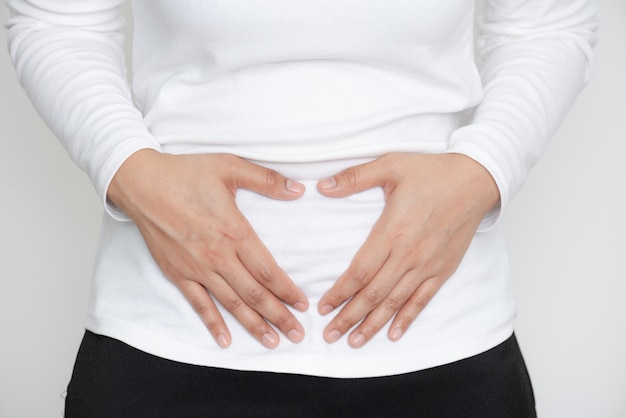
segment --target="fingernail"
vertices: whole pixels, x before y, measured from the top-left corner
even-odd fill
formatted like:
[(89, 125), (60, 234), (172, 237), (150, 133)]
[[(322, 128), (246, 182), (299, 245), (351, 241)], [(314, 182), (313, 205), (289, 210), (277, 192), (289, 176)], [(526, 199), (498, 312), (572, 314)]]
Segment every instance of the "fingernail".
[(229, 346), (228, 339), (225, 334), (221, 333), (217, 336), (217, 341), (219, 346), (222, 348), (226, 348)]
[(297, 343), (301, 342), (303, 338), (303, 333), (298, 330), (294, 329), (293, 329), (288, 332), (287, 336), (292, 342)]
[(329, 343), (333, 343), (337, 341), (341, 336), (341, 333), (335, 329), (327, 334), (327, 342)]
[(277, 346), (278, 342), (276, 336), (271, 333), (267, 332), (269, 333), (265, 333), (262, 337), (262, 342), (265, 347), (270, 348), (274, 348)]
[(321, 315), (326, 315), (333, 311), (335, 309), (330, 305), (323, 305), (325, 306), (321, 307), (319, 311)]
[(298, 302), (293, 305), (293, 306), (295, 309), (299, 311), (304, 312), (308, 309), (308, 305), (306, 303), (302, 302)]
[(327, 190), (331, 190), (335, 188), (337, 184), (336, 181), (335, 177), (330, 177), (322, 179), (318, 182), (318, 186), (322, 189)]
[(397, 341), (401, 338), (403, 334), (403, 330), (399, 327), (397, 327), (393, 329), (390, 334), (390, 339), (393, 341)]
[(294, 193), (299, 193), (303, 192), (305, 188), (303, 184), (294, 181), (290, 179), (286, 179), (286, 188), (290, 191)]
[(352, 335), (350, 338), (350, 345), (354, 348), (359, 348), (364, 345), (365, 341), (365, 337), (363, 333), (359, 333)]

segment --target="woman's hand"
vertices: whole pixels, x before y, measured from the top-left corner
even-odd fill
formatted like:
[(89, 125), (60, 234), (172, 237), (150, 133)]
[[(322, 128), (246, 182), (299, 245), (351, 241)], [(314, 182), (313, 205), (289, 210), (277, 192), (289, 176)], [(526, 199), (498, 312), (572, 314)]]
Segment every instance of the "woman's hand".
[(324, 339), (329, 343), (334, 342), (358, 323), (347, 340), (353, 348), (361, 347), (395, 316), (387, 334), (392, 341), (398, 340), (439, 289), (458, 267), (482, 218), (499, 201), (499, 193), (493, 178), (479, 163), (461, 154), (396, 154), (386, 155), (372, 162), (350, 168), (330, 178), (321, 180), (318, 184), (319, 192), (330, 197), (343, 197), (375, 187), (382, 187), (386, 197), (385, 208), (366, 241), (356, 254), (349, 267), (319, 302), (318, 309), (321, 314), (328, 314), (350, 298), (350, 300), (325, 328)]
[(170, 155), (151, 150), (141, 150), (132, 155), (117, 172), (108, 190), (108, 199), (134, 220), (155, 260), (163, 272), (181, 291), (199, 315), (219, 345), (224, 348), (231, 344), (231, 334), (210, 295), (214, 296), (246, 329), (266, 347), (273, 348), (278, 345), (279, 335), (268, 323), (273, 324), (293, 342), (301, 342), (305, 330), (283, 303), (288, 304), (301, 311), (308, 309), (308, 300), (304, 294), (281, 269), (236, 206), (235, 195), (239, 188), (247, 189), (275, 199), (290, 200), (299, 198), (304, 192), (304, 185), (287, 179), (275, 172), (231, 155)]

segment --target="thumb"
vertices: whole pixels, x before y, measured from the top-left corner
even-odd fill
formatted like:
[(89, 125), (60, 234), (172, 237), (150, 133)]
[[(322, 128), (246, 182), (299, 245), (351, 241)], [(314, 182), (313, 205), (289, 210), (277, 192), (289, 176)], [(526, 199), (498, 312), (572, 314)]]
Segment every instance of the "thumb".
[(318, 182), (317, 187), (321, 194), (331, 197), (344, 197), (376, 187), (380, 186), (384, 186), (385, 181), (382, 175), (379, 165), (379, 159), (371, 162), (351, 167), (344, 170), (333, 176), (322, 179)]
[(295, 200), (302, 196), (305, 190), (305, 186), (297, 181), (287, 178), (274, 170), (269, 169), (246, 161), (242, 161), (242, 165), (237, 171), (236, 179), (237, 187), (255, 192), (277, 200)]

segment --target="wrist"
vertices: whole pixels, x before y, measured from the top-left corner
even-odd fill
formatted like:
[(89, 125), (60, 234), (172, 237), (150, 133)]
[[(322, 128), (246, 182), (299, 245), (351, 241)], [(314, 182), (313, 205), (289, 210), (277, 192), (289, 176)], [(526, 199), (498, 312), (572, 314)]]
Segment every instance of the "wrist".
[(120, 167), (113, 177), (107, 190), (107, 200), (117, 207), (125, 212), (131, 203), (131, 200), (138, 190), (145, 190), (147, 180), (153, 177), (151, 172), (156, 166), (156, 161), (164, 155), (153, 149), (141, 149), (130, 155)]
[(449, 156), (455, 160), (455, 166), (462, 179), (462, 186), (466, 193), (475, 204), (482, 215), (486, 214), (500, 202), (500, 191), (491, 173), (479, 162), (464, 154), (450, 153)]

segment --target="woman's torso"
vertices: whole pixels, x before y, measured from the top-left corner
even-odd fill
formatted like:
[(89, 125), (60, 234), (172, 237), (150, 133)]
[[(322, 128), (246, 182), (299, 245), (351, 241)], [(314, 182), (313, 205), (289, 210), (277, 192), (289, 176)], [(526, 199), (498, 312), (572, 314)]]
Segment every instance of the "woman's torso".
[(238, 191), (237, 203), (279, 264), (312, 300), (308, 313), (297, 314), (308, 334), (299, 346), (285, 340), (272, 352), (260, 346), (227, 312), (223, 312), (233, 334), (233, 346), (227, 350), (219, 349), (182, 295), (158, 270), (134, 225), (105, 218), (88, 327), (160, 356), (184, 362), (239, 369), (278, 371), (344, 377), (356, 377), (403, 373), (457, 360), (493, 347), (510, 335), (514, 308), (507, 278), (506, 258), (498, 229), (477, 235), (459, 268), (399, 343), (390, 343), (384, 329), (361, 350), (350, 349), (344, 340), (328, 346), (320, 335), (328, 319), (317, 315), (316, 302), (346, 267), (385, 205), (381, 190), (375, 189), (343, 199), (330, 199), (317, 194), (314, 182), (341, 169), (390, 152), (446, 152), (448, 135), (464, 122), (466, 112), (479, 102), (483, 92), (473, 58), (473, 3), (459, 0), (433, 1), (302, 1), (191, 1), (135, 0), (134, 91), (148, 127), (167, 153), (232, 153), (273, 168), (307, 185), (307, 191), (301, 199), (291, 202), (274, 201), (247, 191)]

